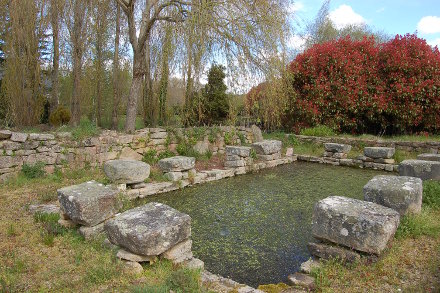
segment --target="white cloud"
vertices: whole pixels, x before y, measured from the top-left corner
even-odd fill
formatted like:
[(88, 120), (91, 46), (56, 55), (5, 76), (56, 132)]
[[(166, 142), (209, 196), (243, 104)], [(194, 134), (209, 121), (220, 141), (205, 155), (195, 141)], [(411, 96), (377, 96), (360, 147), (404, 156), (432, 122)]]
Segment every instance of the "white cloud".
[(299, 35), (292, 35), (288, 41), (288, 47), (294, 49), (298, 51), (300, 51), (304, 50), (306, 39)]
[(439, 49), (440, 47), (440, 38), (436, 38), (438, 39), (428, 40), (427, 43), (433, 47), (438, 46)]
[(419, 22), (417, 26), (417, 29), (420, 33), (425, 34), (429, 34), (440, 33), (440, 17), (434, 16), (424, 16)]
[(359, 14), (353, 11), (353, 9), (348, 5), (343, 4), (334, 10), (330, 12), (330, 18), (337, 28), (340, 29), (345, 27), (349, 25), (358, 25), (365, 24), (366, 20)]
[(377, 8), (376, 13), (381, 13), (385, 11), (387, 9), (384, 7), (382, 7), (378, 9)]

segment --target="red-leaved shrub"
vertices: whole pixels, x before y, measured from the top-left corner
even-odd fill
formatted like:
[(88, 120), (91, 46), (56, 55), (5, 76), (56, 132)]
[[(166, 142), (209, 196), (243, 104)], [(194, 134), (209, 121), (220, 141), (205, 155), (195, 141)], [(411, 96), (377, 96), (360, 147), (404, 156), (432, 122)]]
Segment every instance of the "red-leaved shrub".
[[(377, 44), (372, 37), (357, 41), (346, 38), (315, 45), (295, 58), (288, 66), (289, 82), (292, 86), (294, 93), (289, 96), (288, 108), (282, 113), (283, 125), (290, 130), (321, 124), (329, 126), (341, 132), (362, 133), (378, 133), (384, 130), (387, 134), (404, 133), (411, 133), (423, 131), (434, 133), (440, 131), (440, 54), (437, 48), (432, 48), (423, 40), (414, 35), (397, 36), (385, 44)], [(248, 109), (252, 109), (252, 104), (261, 99), (261, 96), (256, 98), (257, 87), (248, 94), (247, 101)]]

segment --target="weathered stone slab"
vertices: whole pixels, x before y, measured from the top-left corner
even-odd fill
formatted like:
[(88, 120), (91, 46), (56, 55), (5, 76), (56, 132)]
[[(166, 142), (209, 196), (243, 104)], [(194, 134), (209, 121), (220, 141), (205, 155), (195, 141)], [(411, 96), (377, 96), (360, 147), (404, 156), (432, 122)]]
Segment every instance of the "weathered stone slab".
[(377, 159), (391, 159), (395, 152), (395, 148), (383, 147), (365, 147), (364, 150), (364, 155), (370, 158)]
[(276, 153), (281, 152), (282, 144), (282, 142), (277, 140), (262, 140), (264, 141), (254, 143), (250, 146), (256, 151), (257, 154), (262, 155), (270, 155)]
[(225, 167), (228, 168), (244, 167), (246, 164), (246, 162), (244, 160), (240, 159), (241, 160), (231, 161), (226, 161), (224, 164)]
[(417, 156), (418, 161), (419, 160), (432, 161), (436, 161), (440, 162), (440, 154), (421, 154)]
[(76, 223), (87, 226), (94, 226), (102, 222), (116, 214), (119, 209), (119, 202), (117, 196), (119, 192), (118, 190), (110, 186), (105, 186), (95, 181), (91, 181), (81, 184), (58, 189), (58, 199), (60, 203), (61, 209), (70, 219)]
[(196, 258), (192, 258), (188, 260), (187, 260), (182, 263), (183, 266), (189, 269), (198, 269), (203, 270), (204, 268), (204, 262), (201, 260)]
[(361, 251), (369, 253), (379, 254), (386, 248), (387, 244), (393, 237), (399, 224), (400, 218), (399, 213), (391, 209), (374, 203), (338, 196), (331, 196), (320, 201), (315, 205), (313, 214), (312, 227), (313, 236), (319, 239), (323, 239)]
[(315, 288), (315, 279), (309, 275), (297, 272), (293, 274), (288, 276), (287, 280), (290, 285), (302, 287), (307, 289), (312, 290)]
[(423, 184), (421, 179), (419, 178), (403, 176), (393, 176), (379, 175), (370, 180), (363, 188), (364, 195), (364, 199), (393, 209), (399, 212), (401, 216), (412, 213), (420, 213), (422, 204)]
[(179, 171), (177, 172), (186, 171), (192, 169), (195, 167), (195, 158), (193, 157), (177, 156), (176, 157), (166, 158), (159, 161), (158, 164), (160, 168), (163, 172), (174, 172)]
[(191, 234), (191, 218), (187, 215), (180, 212), (166, 205), (158, 203), (150, 203), (127, 211), (106, 222), (105, 229), (109, 240), (114, 244), (124, 248), (129, 251), (136, 254), (150, 256), (156, 256), (161, 254), (168, 250), (177, 244), (189, 238)]
[(119, 156), (119, 159), (124, 160), (128, 160), (141, 161), (143, 157), (138, 153), (131, 148), (129, 147), (124, 147), (121, 152)]
[(28, 136), (28, 134), (24, 133), (12, 132), (10, 139), (11, 141), (18, 142), (25, 142), (27, 140)]
[(143, 268), (142, 265), (137, 262), (129, 261), (125, 261), (125, 260), (121, 263), (123, 264), (122, 268), (125, 273), (130, 274), (138, 275), (142, 273), (143, 272)]
[(169, 173), (165, 173), (164, 176), (170, 181), (178, 181), (182, 179), (183, 177), (183, 173), (181, 172), (167, 172)]
[(330, 245), (322, 243), (314, 243), (312, 242), (307, 245), (309, 251), (312, 255), (325, 260), (335, 259), (339, 259), (341, 261), (345, 263), (353, 263), (359, 261), (361, 258), (360, 254), (350, 249), (337, 246)]
[(53, 140), (55, 139), (55, 136), (53, 134), (41, 133), (33, 133), (29, 134), (29, 139), (34, 140), (42, 141)]
[(253, 142), (260, 142), (264, 140), (261, 129), (257, 126), (252, 124), (251, 129), (253, 137)]
[(350, 152), (352, 147), (351, 145), (334, 143), (324, 143), (324, 145), (325, 151), (335, 153), (348, 153)]
[(166, 259), (170, 260), (175, 264), (181, 263), (184, 261), (189, 260), (193, 257), (192, 250), (192, 240), (188, 239), (184, 241), (180, 243), (179, 243), (162, 254), (161, 256)]
[(81, 226), (79, 229), (79, 233), (87, 240), (89, 240), (97, 237), (104, 234), (104, 223), (103, 223), (98, 224), (98, 225), (90, 227), (85, 226)]
[(123, 249), (119, 249), (116, 255), (117, 258), (129, 261), (136, 262), (156, 262), (154, 261), (158, 258), (155, 256), (148, 256), (135, 254), (130, 252)]
[(149, 177), (150, 173), (150, 167), (147, 163), (139, 161), (131, 160), (112, 160), (104, 163), (104, 171), (106, 175), (112, 182), (117, 183), (122, 183), (129, 184), (138, 183), (142, 182)]
[(231, 156), (235, 155), (241, 157), (249, 157), (250, 155), (251, 147), (239, 146), (226, 146), (226, 149), (225, 149), (227, 156)]
[(17, 166), (22, 164), (22, 158), (15, 156), (16, 157), (10, 156), (0, 156), (0, 169), (11, 168), (9, 167)]
[(440, 162), (435, 161), (415, 160), (405, 160), (399, 164), (398, 169), (400, 176), (406, 176), (415, 177), (419, 178), (423, 180), (440, 180)]
[(10, 130), (0, 130), (0, 139), (2, 140), (7, 139), (11, 137), (12, 133)]

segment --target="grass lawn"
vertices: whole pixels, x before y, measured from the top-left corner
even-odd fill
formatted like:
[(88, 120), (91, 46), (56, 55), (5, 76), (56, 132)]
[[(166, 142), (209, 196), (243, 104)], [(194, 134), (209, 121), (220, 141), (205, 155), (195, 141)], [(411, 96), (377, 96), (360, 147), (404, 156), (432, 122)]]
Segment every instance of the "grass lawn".
[(102, 245), (102, 239), (94, 241), (86, 241), (79, 235), (75, 229), (65, 229), (57, 224), (58, 217), (49, 216), (45, 214), (34, 217), (26, 210), (30, 203), (56, 202), (56, 189), (66, 186), (94, 179), (100, 181), (105, 181), (102, 173), (95, 169), (75, 171), (68, 171), (63, 174), (49, 175), (42, 178), (28, 179), (22, 175), (15, 181), (1, 185), (2, 191), (0, 195), (0, 246), (0, 292), (125, 292), (184, 292), (202, 292), (199, 282), (199, 272), (175, 267), (167, 261), (160, 261), (152, 266), (146, 265), (143, 275), (135, 275), (124, 272), (120, 261), (116, 259), (115, 252)]

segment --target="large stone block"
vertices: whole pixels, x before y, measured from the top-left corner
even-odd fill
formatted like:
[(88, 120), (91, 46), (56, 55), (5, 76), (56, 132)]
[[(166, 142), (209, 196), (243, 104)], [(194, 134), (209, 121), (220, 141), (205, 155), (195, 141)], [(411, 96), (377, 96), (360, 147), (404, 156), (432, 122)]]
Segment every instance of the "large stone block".
[(7, 139), (11, 137), (12, 133), (10, 130), (0, 130), (0, 139)]
[(260, 142), (264, 140), (261, 129), (257, 126), (252, 124), (251, 129), (253, 137), (253, 142)]
[(377, 159), (387, 159), (392, 158), (395, 152), (395, 148), (381, 147), (365, 147), (364, 150), (364, 155), (370, 158)]
[(256, 153), (262, 155), (268, 155), (276, 153), (281, 152), (282, 146), (282, 142), (277, 140), (262, 140), (264, 141), (254, 143), (251, 145), (254, 150), (255, 148)]
[(112, 182), (117, 183), (122, 183), (129, 184), (138, 183), (142, 182), (149, 177), (150, 173), (150, 166), (146, 163), (140, 161), (130, 160), (112, 160), (104, 163), (104, 171), (106, 175)]
[(423, 180), (440, 180), (440, 162), (435, 161), (415, 160), (405, 160), (399, 164), (398, 169), (400, 176), (406, 176), (415, 177), (419, 178)]
[(432, 161), (436, 161), (440, 162), (440, 154), (430, 154), (426, 153), (428, 154), (421, 154), (417, 156), (418, 161), (419, 160)]
[(81, 184), (62, 188), (58, 190), (58, 198), (62, 212), (66, 214), (73, 222), (87, 226), (94, 226), (108, 219), (118, 212), (120, 206), (117, 196), (119, 192), (117, 189), (110, 186), (105, 186), (95, 181), (90, 181)]
[(161, 254), (178, 244), (189, 238), (191, 234), (191, 217), (180, 212), (166, 205), (159, 203), (150, 203), (127, 211), (106, 222), (105, 225), (105, 230), (109, 240), (114, 244), (124, 248), (129, 251), (136, 254), (150, 256), (156, 256)]
[(403, 176), (395, 176), (379, 175), (370, 180), (363, 188), (364, 198), (367, 201), (373, 202), (393, 209), (399, 212), (401, 216), (411, 213), (417, 213), (421, 212), (423, 188), (422, 180), (419, 178)]
[(228, 156), (234, 156), (245, 157), (249, 157), (250, 155), (251, 149), (250, 147), (238, 146), (226, 146), (226, 150), (225, 148), (226, 154)]
[(391, 209), (374, 203), (338, 196), (331, 196), (320, 201), (315, 205), (313, 214), (312, 227), (313, 236), (317, 238), (326, 240), (364, 252), (376, 254), (380, 254), (386, 247), (388, 242), (392, 239), (399, 224), (400, 218), (399, 213)]
[(194, 168), (195, 166), (195, 158), (193, 157), (177, 156), (169, 158), (167, 158), (163, 159), (158, 162), (158, 164), (160, 168), (163, 172), (180, 172), (189, 170)]
[(324, 145), (325, 151), (335, 153), (349, 153), (352, 147), (351, 145), (334, 143), (324, 143)]

